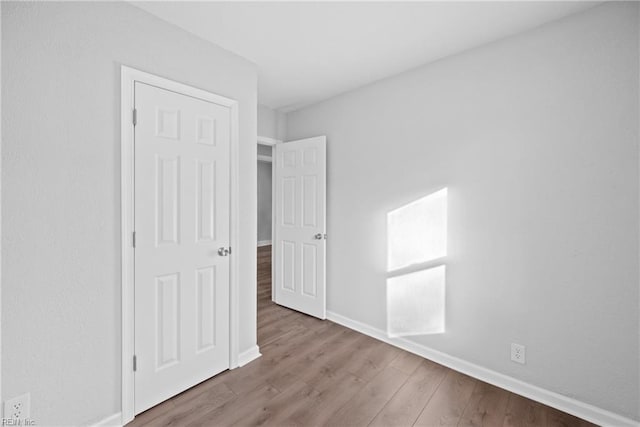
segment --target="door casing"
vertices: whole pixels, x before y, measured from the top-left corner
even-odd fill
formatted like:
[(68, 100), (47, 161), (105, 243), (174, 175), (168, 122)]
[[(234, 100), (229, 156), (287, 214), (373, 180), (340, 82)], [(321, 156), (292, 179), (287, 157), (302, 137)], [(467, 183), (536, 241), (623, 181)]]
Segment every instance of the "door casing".
[[(133, 243), (134, 221), (134, 139), (133, 113), (134, 103), (134, 85), (136, 81), (171, 91), (229, 107), (231, 116), (230, 161), (230, 246), (238, 252), (239, 212), (238, 204), (239, 188), (239, 135), (238, 102), (234, 100), (122, 65), (121, 70), (121, 256), (122, 268), (121, 272), (122, 332), (122, 380), (121, 387), (122, 395), (121, 424), (124, 425), (134, 419), (134, 374), (133, 367), (134, 345), (134, 309), (135, 305), (134, 290), (134, 271), (135, 263)], [(229, 306), (230, 370), (238, 366), (239, 343), (239, 298), (238, 285), (239, 269), (238, 256), (231, 255), (230, 260)]]

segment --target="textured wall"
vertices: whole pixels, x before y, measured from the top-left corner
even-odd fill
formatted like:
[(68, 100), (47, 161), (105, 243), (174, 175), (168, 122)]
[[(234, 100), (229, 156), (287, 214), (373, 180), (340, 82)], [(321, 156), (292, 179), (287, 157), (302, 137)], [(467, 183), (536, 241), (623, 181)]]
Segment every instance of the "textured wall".
[[(328, 310), (380, 329), (386, 327), (386, 213), (445, 186), (449, 189), (449, 228), (446, 293), (446, 333), (413, 338), (416, 342), (524, 381), (639, 420), (639, 285), (638, 4), (614, 2), (379, 82), (288, 115), (288, 138), (328, 135)], [(527, 345), (527, 365), (521, 366), (508, 360), (511, 341)]]
[(256, 73), (253, 64), (172, 26), (124, 2), (75, 2), (63, 3), (36, 2), (30, 3), (2, 3), (2, 230), (2, 374), (4, 398), (31, 391), (32, 414), (38, 425), (85, 425), (120, 411), (120, 313), (120, 64), (127, 65), (238, 100), (240, 108), (240, 248), (234, 248), (234, 255), (240, 257), (240, 351), (250, 349), (256, 342), (255, 242), (256, 238)]

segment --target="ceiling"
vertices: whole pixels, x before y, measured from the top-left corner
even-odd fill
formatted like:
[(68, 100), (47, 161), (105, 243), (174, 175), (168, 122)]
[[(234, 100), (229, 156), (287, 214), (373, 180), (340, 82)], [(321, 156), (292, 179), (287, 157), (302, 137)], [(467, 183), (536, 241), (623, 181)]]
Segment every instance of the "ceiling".
[(203, 2), (160, 1), (156, 2), (133, 2), (139, 7), (206, 40), (210, 41), (255, 63), (258, 69), (258, 102), (271, 108), (290, 111), (436, 60), (543, 24), (594, 6), (600, 2), (575, 1), (571, 2), (542, 1), (486, 2), (235, 2)]

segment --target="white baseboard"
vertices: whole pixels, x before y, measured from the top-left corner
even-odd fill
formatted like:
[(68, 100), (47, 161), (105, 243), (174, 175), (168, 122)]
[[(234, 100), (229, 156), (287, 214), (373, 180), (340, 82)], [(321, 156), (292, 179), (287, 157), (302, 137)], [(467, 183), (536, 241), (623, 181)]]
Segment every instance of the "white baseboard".
[(259, 347), (256, 345), (251, 348), (243, 352), (238, 355), (238, 366), (241, 367), (258, 358), (262, 355), (259, 351)]
[(440, 364), (475, 378), (557, 409), (602, 426), (621, 427), (640, 427), (640, 422), (600, 408), (562, 395), (530, 384), (439, 351), (427, 347), (404, 338), (389, 338), (385, 331), (370, 326), (331, 311), (327, 311), (327, 319), (344, 326)]
[(258, 247), (267, 246), (272, 244), (272, 240), (264, 240), (262, 241), (258, 241), (257, 244)]
[(122, 417), (121, 413), (116, 413), (97, 422), (93, 424), (92, 423), (92, 427), (112, 427), (116, 426), (118, 427), (122, 427)]

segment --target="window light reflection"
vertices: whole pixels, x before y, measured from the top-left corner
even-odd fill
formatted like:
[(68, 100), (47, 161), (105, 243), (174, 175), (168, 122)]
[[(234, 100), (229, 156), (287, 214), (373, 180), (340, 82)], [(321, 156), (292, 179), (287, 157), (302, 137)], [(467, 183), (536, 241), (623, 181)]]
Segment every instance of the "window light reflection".
[(387, 260), (388, 264), (388, 272), (416, 264), (422, 263), (446, 256), (447, 250), (447, 189), (445, 188), (388, 213), (387, 220), (388, 254)]

